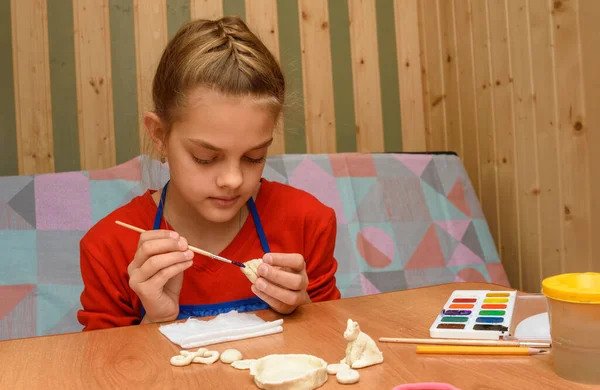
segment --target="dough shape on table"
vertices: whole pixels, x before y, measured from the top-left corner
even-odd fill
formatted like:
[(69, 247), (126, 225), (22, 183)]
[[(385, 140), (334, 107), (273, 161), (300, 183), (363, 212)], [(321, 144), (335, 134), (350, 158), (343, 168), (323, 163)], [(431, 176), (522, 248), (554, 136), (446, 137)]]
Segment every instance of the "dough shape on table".
[(343, 369), (339, 371), (338, 371), (336, 375), (336, 377), (337, 381), (341, 384), (353, 384), (358, 382), (360, 378), (360, 375), (358, 371), (351, 369)]
[(348, 342), (346, 349), (345, 356), (340, 362), (342, 364), (347, 364), (350, 368), (357, 369), (381, 363), (383, 362), (383, 355), (372, 338), (360, 330), (360, 327), (358, 323), (348, 318), (347, 327), (344, 333), (344, 337)]
[(241, 352), (235, 349), (228, 349), (224, 351), (221, 354), (220, 358), (221, 362), (228, 364), (232, 363), (236, 361), (242, 360), (242, 356)]
[(338, 372), (342, 370), (347, 370), (351, 368), (346, 364), (344, 363), (340, 364), (330, 364), (327, 366), (327, 370), (328, 374), (333, 375), (337, 374)]
[(240, 370), (246, 370), (251, 368), (252, 366), (256, 361), (256, 359), (243, 359), (245, 360), (240, 360), (232, 362), (231, 365), (233, 367)]
[[(328, 380), (327, 363), (322, 359), (315, 356), (304, 354), (272, 354), (253, 361), (249, 364), (250, 371), (250, 375), (254, 376), (254, 382), (261, 389), (311, 390), (320, 387)], [(241, 363), (245, 361), (238, 361), (231, 364)]]
[(255, 283), (258, 277), (258, 269), (259, 265), (263, 263), (263, 261), (260, 257), (259, 259), (255, 259), (248, 261), (244, 263), (245, 267), (246, 268), (240, 268), (240, 269), (246, 276), (251, 282), (253, 284)]
[(184, 350), (180, 351), (180, 355), (173, 356), (170, 360), (170, 363), (175, 366), (185, 366), (194, 363), (211, 364), (215, 362), (219, 357), (219, 351), (210, 351), (205, 348), (199, 348), (196, 352), (192, 352)]

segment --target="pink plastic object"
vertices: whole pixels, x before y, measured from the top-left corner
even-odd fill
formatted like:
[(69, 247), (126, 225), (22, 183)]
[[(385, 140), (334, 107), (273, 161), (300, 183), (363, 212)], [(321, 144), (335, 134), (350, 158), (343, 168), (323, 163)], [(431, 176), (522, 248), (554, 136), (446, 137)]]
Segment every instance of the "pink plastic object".
[(432, 382), (430, 383), (420, 383), (406, 384), (397, 386), (392, 390), (460, 390), (455, 387), (445, 383), (438, 383)]

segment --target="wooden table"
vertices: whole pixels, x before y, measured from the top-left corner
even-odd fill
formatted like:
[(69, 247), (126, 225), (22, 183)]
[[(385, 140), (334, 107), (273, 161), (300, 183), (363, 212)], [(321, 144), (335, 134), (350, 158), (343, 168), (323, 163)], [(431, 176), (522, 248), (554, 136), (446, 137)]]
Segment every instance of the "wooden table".
[[(257, 389), (247, 370), (240, 371), (218, 361), (211, 365), (194, 364), (184, 367), (172, 367), (168, 361), (181, 350), (159, 332), (156, 324), (7, 341), (0, 342), (0, 388), (113, 388), (117, 389), (148, 388)], [(346, 343), (342, 335), (348, 318), (358, 321), (363, 331), (377, 341), (379, 337), (428, 337), (428, 329), (454, 289), (477, 289), (506, 290), (500, 286), (477, 283), (460, 283), (402, 291), (307, 305), (300, 308), (292, 315), (284, 317), (284, 333), (211, 346), (220, 352), (231, 347), (239, 349), (246, 358), (257, 358), (274, 353), (305, 353), (320, 357), (333, 364), (343, 358)], [(391, 389), (399, 384), (421, 382), (445, 382), (462, 389), (558, 389), (593, 388), (572, 383), (558, 377), (552, 370), (551, 356), (450, 356), (416, 355), (414, 345), (377, 342), (385, 358), (384, 363), (360, 370), (360, 383), (351, 386), (338, 384), (334, 375), (320, 388)], [(269, 310), (257, 313), (262, 319), (271, 320), (280, 317)]]

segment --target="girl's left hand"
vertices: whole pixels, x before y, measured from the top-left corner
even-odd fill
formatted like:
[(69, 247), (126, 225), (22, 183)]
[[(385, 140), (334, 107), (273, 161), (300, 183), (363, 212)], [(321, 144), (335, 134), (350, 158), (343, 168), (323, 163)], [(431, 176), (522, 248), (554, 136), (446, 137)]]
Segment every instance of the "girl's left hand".
[(294, 311), (299, 305), (312, 302), (306, 290), (308, 286), (308, 277), (306, 271), (306, 265), (303, 256), (299, 254), (269, 253), (263, 256), (263, 263), (258, 268), (258, 278), (255, 283), (251, 288), (254, 294), (255, 294), (264, 301), (274, 310), (282, 314), (288, 314)]

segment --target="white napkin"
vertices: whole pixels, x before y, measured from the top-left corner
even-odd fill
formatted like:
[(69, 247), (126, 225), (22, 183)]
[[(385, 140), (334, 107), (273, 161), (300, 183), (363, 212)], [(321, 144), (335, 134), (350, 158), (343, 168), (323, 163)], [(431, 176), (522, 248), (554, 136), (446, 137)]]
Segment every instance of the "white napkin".
[(158, 330), (172, 342), (179, 345), (183, 348), (195, 348), (218, 343), (262, 336), (282, 332), (282, 319), (266, 322), (254, 314), (239, 313), (235, 310), (226, 313), (220, 314), (213, 319), (207, 321), (191, 318), (183, 322), (179, 322), (160, 326)]

